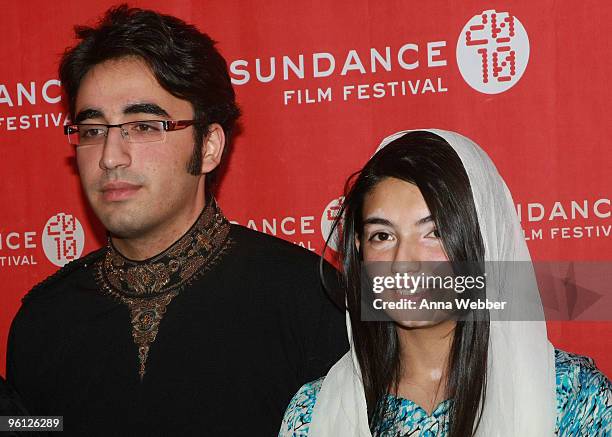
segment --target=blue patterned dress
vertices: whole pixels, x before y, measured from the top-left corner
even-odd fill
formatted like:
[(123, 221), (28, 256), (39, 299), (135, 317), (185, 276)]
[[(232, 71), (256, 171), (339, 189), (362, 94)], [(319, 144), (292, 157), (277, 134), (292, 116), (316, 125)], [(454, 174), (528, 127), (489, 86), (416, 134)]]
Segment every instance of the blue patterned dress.
[[(557, 406), (557, 415), (555, 435), (560, 437), (573, 436), (612, 436), (612, 384), (595, 366), (592, 359), (555, 349)], [(383, 422), (383, 436), (442, 437), (448, 435), (448, 419), (453, 400), (446, 400), (440, 403), (429, 416), (423, 408), (409, 400), (388, 395), (387, 400), (391, 411), (398, 411), (397, 415)], [(301, 387), (289, 403), (281, 427), (281, 432), (291, 431), (294, 437), (307, 437), (313, 409), (324, 378), (320, 378)]]

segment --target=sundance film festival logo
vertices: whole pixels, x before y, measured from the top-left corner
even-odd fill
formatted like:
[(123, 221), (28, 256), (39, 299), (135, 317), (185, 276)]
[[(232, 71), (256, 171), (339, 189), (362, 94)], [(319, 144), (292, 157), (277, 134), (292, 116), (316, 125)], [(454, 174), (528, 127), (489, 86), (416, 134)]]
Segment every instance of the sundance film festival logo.
[(331, 234), (334, 222), (340, 217), (342, 205), (344, 201), (344, 196), (340, 196), (340, 197), (333, 199), (324, 209), (321, 219), (321, 230), (324, 241), (328, 240), (328, 246), (335, 251), (338, 251), (339, 245), (339, 236), (342, 232), (342, 226), (340, 222), (336, 228), (333, 236), (329, 238)]
[(42, 240), (43, 247), (45, 254), (49, 260), (54, 264), (61, 267), (69, 262), (79, 258), (83, 250), (84, 244), (84, 232), (80, 223), (76, 217), (70, 214), (62, 213), (58, 213), (47, 221), (43, 231)]
[(56, 79), (49, 79), (44, 82), (36, 81), (9, 83), (0, 83), (0, 131), (11, 131), (58, 127), (66, 123), (67, 115), (60, 110), (48, 112), (40, 109), (47, 107), (55, 108), (61, 100), (61, 82)]
[(524, 73), (528, 63), (530, 50), (528, 37), (525, 29), (519, 20), (509, 12), (498, 12), (494, 10), (486, 10), (470, 19), (464, 27), (459, 37), (456, 52), (458, 67), (465, 81), (474, 89), (485, 94), (496, 94), (504, 92), (516, 84)]

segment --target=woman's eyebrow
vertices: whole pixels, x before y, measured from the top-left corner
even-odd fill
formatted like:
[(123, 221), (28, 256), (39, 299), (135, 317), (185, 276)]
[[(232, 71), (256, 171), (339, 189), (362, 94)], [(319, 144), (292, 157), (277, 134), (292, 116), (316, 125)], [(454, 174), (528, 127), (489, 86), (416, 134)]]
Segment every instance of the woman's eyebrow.
[(422, 218), (416, 221), (415, 224), (417, 226), (421, 226), (428, 223), (433, 222), (433, 217), (430, 215), (427, 216)]
[(392, 224), (389, 220), (382, 218), (374, 216), (373, 217), (369, 217), (364, 220), (363, 223), (364, 226), (370, 224), (376, 224), (388, 226), (392, 226)]

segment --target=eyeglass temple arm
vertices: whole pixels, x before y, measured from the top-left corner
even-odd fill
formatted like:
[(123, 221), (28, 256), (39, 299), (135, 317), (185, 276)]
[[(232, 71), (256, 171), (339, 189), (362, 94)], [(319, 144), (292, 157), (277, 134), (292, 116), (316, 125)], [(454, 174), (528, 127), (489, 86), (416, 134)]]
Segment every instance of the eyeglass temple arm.
[(171, 120), (166, 120), (168, 121), (165, 121), (166, 126), (165, 127), (167, 131), (182, 129), (190, 126), (199, 124), (203, 123), (199, 120), (179, 120), (175, 121)]

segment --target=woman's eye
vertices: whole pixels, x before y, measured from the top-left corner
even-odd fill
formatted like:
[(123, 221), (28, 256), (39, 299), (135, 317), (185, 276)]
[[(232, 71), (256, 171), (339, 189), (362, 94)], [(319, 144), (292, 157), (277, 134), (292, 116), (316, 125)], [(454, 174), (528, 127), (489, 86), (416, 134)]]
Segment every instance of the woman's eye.
[(379, 232), (372, 234), (372, 236), (368, 239), (371, 241), (387, 241), (391, 240), (391, 236), (389, 233), (383, 232)]
[(440, 234), (438, 230), (437, 229), (433, 229), (433, 230), (429, 232), (426, 236), (426, 237), (435, 238), (440, 238)]

